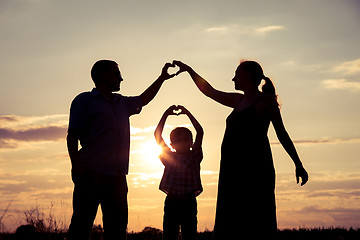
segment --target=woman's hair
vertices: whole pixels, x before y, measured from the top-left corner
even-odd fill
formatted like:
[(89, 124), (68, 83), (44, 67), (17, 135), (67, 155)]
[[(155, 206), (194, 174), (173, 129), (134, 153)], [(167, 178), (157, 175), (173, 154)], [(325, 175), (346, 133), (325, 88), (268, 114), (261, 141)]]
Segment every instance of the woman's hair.
[(183, 127), (177, 127), (171, 131), (170, 136), (170, 140), (173, 144), (174, 143), (178, 142), (179, 137), (181, 137), (185, 135), (187, 135), (187, 137), (193, 141), (192, 135), (191, 131), (187, 128)]
[(275, 87), (273, 83), (270, 78), (266, 77), (263, 72), (263, 70), (259, 63), (258, 63), (254, 61), (244, 61), (240, 63), (239, 67), (241, 67), (244, 71), (249, 73), (251, 74), (255, 84), (259, 86), (261, 82), (261, 80), (265, 80), (265, 84), (261, 87), (262, 92), (267, 93), (274, 95), (275, 100), (278, 101), (278, 96), (276, 93)]

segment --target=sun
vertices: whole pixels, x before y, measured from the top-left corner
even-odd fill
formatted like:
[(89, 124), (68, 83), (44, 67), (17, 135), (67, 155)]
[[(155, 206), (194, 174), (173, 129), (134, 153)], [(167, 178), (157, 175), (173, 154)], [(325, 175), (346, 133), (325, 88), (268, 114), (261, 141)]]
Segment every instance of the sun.
[(153, 140), (149, 141), (148, 141), (143, 144), (142, 143), (142, 147), (141, 151), (144, 157), (148, 163), (160, 162), (159, 157), (162, 151), (162, 148)]

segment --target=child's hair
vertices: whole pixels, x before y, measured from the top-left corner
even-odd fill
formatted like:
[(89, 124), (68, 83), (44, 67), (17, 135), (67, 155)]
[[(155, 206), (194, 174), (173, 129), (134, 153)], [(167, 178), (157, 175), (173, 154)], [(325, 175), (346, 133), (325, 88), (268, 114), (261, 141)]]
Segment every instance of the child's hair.
[(172, 143), (176, 143), (178, 141), (179, 135), (187, 135), (191, 140), (192, 142), (193, 140), (192, 133), (188, 128), (182, 127), (178, 127), (174, 129), (173, 129), (170, 134), (170, 140)]

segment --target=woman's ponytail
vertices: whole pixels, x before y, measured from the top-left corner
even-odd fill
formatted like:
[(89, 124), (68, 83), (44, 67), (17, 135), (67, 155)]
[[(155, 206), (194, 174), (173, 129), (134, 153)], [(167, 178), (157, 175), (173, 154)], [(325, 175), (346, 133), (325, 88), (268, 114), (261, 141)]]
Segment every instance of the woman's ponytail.
[[(273, 83), (268, 77), (264, 76), (263, 70), (259, 63), (255, 61), (245, 61), (241, 62), (238, 68), (240, 68), (241, 67), (244, 71), (249, 73), (257, 88), (260, 84), (262, 79), (266, 80), (265, 81), (265, 83), (261, 88), (263, 93), (267, 93), (273, 95), (277, 103), (278, 101), (278, 97), (276, 93), (275, 87)], [(279, 102), (278, 105), (280, 107)]]
[(266, 93), (270, 93), (271, 94), (276, 95), (276, 93), (275, 88), (273, 83), (268, 77), (264, 76), (263, 76), (262, 80), (263, 79), (265, 80), (265, 84), (262, 87), (262, 92)]
[[(275, 87), (273, 83), (270, 78), (267, 77), (263, 75), (262, 79), (266, 80), (265, 81), (265, 83), (262, 87), (262, 92), (264, 93), (268, 93), (274, 95), (276, 101), (278, 102), (278, 94), (277, 96), (276, 92)], [(280, 107), (279, 103), (278, 103), (279, 107)]]

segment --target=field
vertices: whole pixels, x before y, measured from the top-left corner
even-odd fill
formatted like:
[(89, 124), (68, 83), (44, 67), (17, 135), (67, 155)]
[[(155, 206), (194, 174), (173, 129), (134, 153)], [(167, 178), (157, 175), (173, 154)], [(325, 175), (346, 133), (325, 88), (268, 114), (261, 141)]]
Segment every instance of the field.
[[(303, 228), (297, 229), (287, 229), (278, 231), (278, 240), (352, 240), (360, 240), (360, 229), (328, 228), (313, 228), (311, 229)], [(17, 240), (22, 239), (33, 240), (62, 240), (66, 239), (66, 231), (50, 232), (41, 232), (31, 227), (31, 225), (27, 225), (30, 231), (23, 234), (18, 232), (17, 234), (13, 233), (4, 233), (0, 234), (0, 240)], [(136, 233), (128, 233), (128, 240), (162, 240), (162, 231), (156, 228), (146, 227), (143, 231)], [(101, 226), (94, 226), (91, 240), (102, 240), (103, 231)], [(212, 231), (198, 232), (198, 240), (212, 240)], [(251, 233), (247, 232), (238, 232), (239, 239), (248, 239), (247, 235), (251, 237)]]
[[(31, 209), (23, 212), (23, 221), (26, 224), (21, 226), (16, 230), (16, 233), (11, 233), (7, 232), (3, 225), (2, 221), (6, 215), (7, 209), (0, 215), (0, 240), (20, 240), (24, 239), (29, 240), (62, 240), (66, 239), (67, 227), (64, 223), (55, 219), (51, 212), (47, 216), (37, 207)], [(360, 240), (360, 228), (356, 229), (334, 228), (304, 228), (290, 229), (284, 229), (278, 230), (277, 239), (280, 240)], [(129, 232), (127, 239), (130, 240), (162, 240), (162, 230), (150, 227), (146, 227), (140, 232)], [(92, 231), (91, 240), (103, 240), (103, 230), (101, 226), (94, 226)], [(252, 233), (250, 232), (236, 230), (235, 236), (239, 237), (235, 239), (247, 239), (251, 238)], [(212, 231), (198, 232), (198, 240), (212, 240)]]

